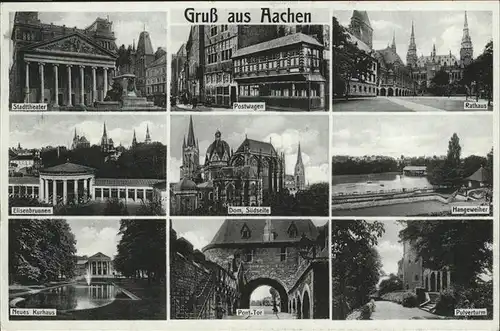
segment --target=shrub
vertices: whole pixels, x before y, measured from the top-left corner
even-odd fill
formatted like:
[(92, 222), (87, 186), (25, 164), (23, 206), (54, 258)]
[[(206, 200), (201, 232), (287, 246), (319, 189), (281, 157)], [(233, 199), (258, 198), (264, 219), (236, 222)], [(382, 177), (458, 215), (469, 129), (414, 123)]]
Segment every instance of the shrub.
[(361, 307), (361, 311), (360, 318), (358, 319), (365, 320), (369, 320), (371, 316), (372, 312), (372, 310), (369, 304), (366, 304)]
[(447, 316), (453, 316), (455, 307), (457, 304), (457, 295), (454, 289), (446, 289), (440, 293), (438, 298), (436, 302), (435, 310), (436, 314)]
[(403, 307), (416, 307), (418, 304), (418, 300), (416, 294), (415, 294), (411, 292), (405, 292), (402, 299), (402, 303)]

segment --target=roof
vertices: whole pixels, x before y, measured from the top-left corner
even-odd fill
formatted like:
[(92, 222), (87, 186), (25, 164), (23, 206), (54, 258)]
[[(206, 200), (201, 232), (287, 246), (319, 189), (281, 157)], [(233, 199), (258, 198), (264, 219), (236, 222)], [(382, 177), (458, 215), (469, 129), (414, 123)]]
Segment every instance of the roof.
[(406, 166), (402, 169), (405, 171), (426, 171), (427, 169), (427, 167), (425, 166)]
[(14, 156), (11, 157), (11, 161), (20, 160), (34, 160), (35, 158), (35, 156), (30, 154), (31, 155), (23, 154), (18, 155)]
[(166, 54), (165, 54), (160, 57), (147, 66), (147, 68), (152, 68), (157, 66), (160, 65), (166, 64)]
[(351, 42), (357, 45), (358, 49), (365, 51), (366, 53), (370, 53), (372, 50), (370, 46), (369, 46), (361, 40), (351, 33), (348, 32), (348, 35)]
[(317, 40), (310, 36), (302, 33), (293, 34), (278, 38), (267, 41), (253, 45), (236, 50), (232, 57), (234, 58), (243, 56), (268, 50), (287, 46), (300, 43), (304, 43), (321, 47), (324, 47)]
[(132, 178), (95, 178), (95, 182), (94, 186), (108, 186), (115, 187), (113, 186), (120, 187), (126, 186), (133, 187), (152, 187), (157, 184), (165, 181), (161, 179)]
[(112, 259), (108, 256), (100, 252), (97, 253), (89, 257), (88, 260), (96, 258), (104, 259), (108, 259), (110, 260)]
[(380, 56), (383, 60), (385, 64), (392, 64), (398, 62), (403, 65), (403, 62), (398, 54), (395, 52), (389, 47), (386, 48), (381, 50), (377, 50), (376, 53), (380, 55)]
[(225, 141), (221, 139), (222, 140), (215, 140), (211, 143), (207, 149), (206, 153), (206, 157), (210, 160), (211, 160), (213, 155), (216, 153), (219, 159), (223, 159), (224, 155), (230, 156), (231, 148), (230, 150), (229, 144)]
[(213, 188), (213, 183), (210, 179), (209, 181), (198, 184), (197, 187), (201, 189), (208, 188), (210, 189)]
[(95, 169), (93, 168), (81, 165), (68, 162), (66, 162), (66, 163), (47, 168), (44, 169), (40, 171), (40, 173), (49, 174), (90, 174), (94, 173)]
[(155, 184), (153, 184), (153, 187), (159, 190), (166, 191), (167, 182), (166, 181), (162, 181), (160, 182), (159, 182)]
[(137, 46), (137, 53), (140, 53), (148, 55), (154, 54), (154, 52), (151, 41), (149, 33), (145, 31), (144, 31), (140, 33), (139, 40)]
[(197, 186), (195, 182), (185, 177), (186, 178), (181, 179), (178, 183), (174, 184), (173, 189), (176, 191), (185, 191), (196, 190)]
[(87, 263), (89, 261), (86, 259), (81, 259), (83, 260), (78, 259), (76, 264), (79, 265), (83, 265)]
[(488, 176), (486, 170), (481, 166), (479, 169), (470, 176), (465, 179), (467, 179), (473, 181), (481, 182), (485, 182)]
[(371, 27), (370, 21), (368, 15), (366, 11), (362, 11), (354, 10), (351, 19), (355, 18), (363, 22), (367, 25)]
[(257, 153), (261, 153), (264, 155), (269, 155), (273, 154), (276, 155), (276, 151), (271, 143), (264, 142), (246, 138), (238, 148), (236, 152), (237, 153), (241, 153), (245, 152), (245, 147), (248, 147), (250, 152)]
[(40, 185), (40, 182), (38, 177), (30, 176), (24, 176), (20, 177), (9, 177), (8, 181), (10, 185), (11, 184), (16, 184), (18, 185), (25, 184)]
[[(315, 239), (318, 235), (318, 229), (311, 220), (297, 219), (293, 220), (283, 219), (226, 219), (221, 226), (208, 246), (204, 247), (203, 251), (211, 248), (236, 244), (263, 243), (269, 242), (282, 243), (299, 242), (303, 233), (311, 239)], [(250, 232), (250, 237), (246, 239), (242, 237), (241, 231), (246, 227)], [(296, 236), (292, 237), (289, 234), (289, 230), (292, 225), (297, 229)], [(275, 233), (274, 239), (268, 234)]]

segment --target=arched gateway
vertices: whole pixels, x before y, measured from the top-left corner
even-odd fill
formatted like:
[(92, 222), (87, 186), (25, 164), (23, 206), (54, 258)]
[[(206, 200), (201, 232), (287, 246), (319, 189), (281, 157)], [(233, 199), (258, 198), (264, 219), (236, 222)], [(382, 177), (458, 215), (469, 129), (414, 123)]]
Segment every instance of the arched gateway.
[[(328, 247), (327, 242), (328, 234), (323, 239), (322, 234), (327, 233), (327, 226), (317, 227), (309, 220), (301, 220), (239, 219), (237, 220), (225, 220), (212, 240), (203, 250), (206, 259), (216, 263), (221, 267), (228, 268), (230, 272), (238, 282), (237, 288), (240, 297), (239, 308), (245, 309), (250, 307), (250, 298), (253, 291), (259, 286), (268, 285), (278, 291), (280, 312), (293, 314), (298, 318), (328, 318), (329, 310)], [(289, 302), (297, 297), (298, 306), (292, 305), (294, 309), (290, 309)], [(307, 302), (307, 308), (302, 312), (304, 302)], [(304, 292), (306, 288), (318, 290)]]

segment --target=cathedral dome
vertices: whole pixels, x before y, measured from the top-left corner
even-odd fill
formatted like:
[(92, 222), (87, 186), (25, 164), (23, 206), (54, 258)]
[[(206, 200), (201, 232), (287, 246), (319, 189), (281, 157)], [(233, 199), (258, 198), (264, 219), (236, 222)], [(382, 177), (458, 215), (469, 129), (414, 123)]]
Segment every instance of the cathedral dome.
[(215, 155), (217, 160), (229, 160), (230, 153), (230, 149), (229, 144), (225, 141), (221, 139), (221, 133), (218, 129), (215, 134), (215, 140), (211, 143), (207, 149), (206, 156), (207, 160), (212, 160)]
[(196, 190), (197, 186), (195, 182), (187, 178), (183, 178), (183, 179), (174, 185), (174, 190), (177, 191), (187, 191)]

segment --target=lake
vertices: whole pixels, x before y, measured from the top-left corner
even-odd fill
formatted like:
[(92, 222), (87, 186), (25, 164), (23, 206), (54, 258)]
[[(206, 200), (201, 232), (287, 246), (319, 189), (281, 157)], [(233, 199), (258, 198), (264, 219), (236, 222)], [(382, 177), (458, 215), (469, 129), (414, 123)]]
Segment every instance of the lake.
[(348, 194), (356, 194), (377, 193), (382, 190), (386, 192), (418, 189), (433, 188), (426, 177), (405, 176), (399, 173), (379, 173), (377, 174), (349, 175), (337, 175), (332, 177), (332, 191), (333, 195), (338, 195), (339, 193)]

